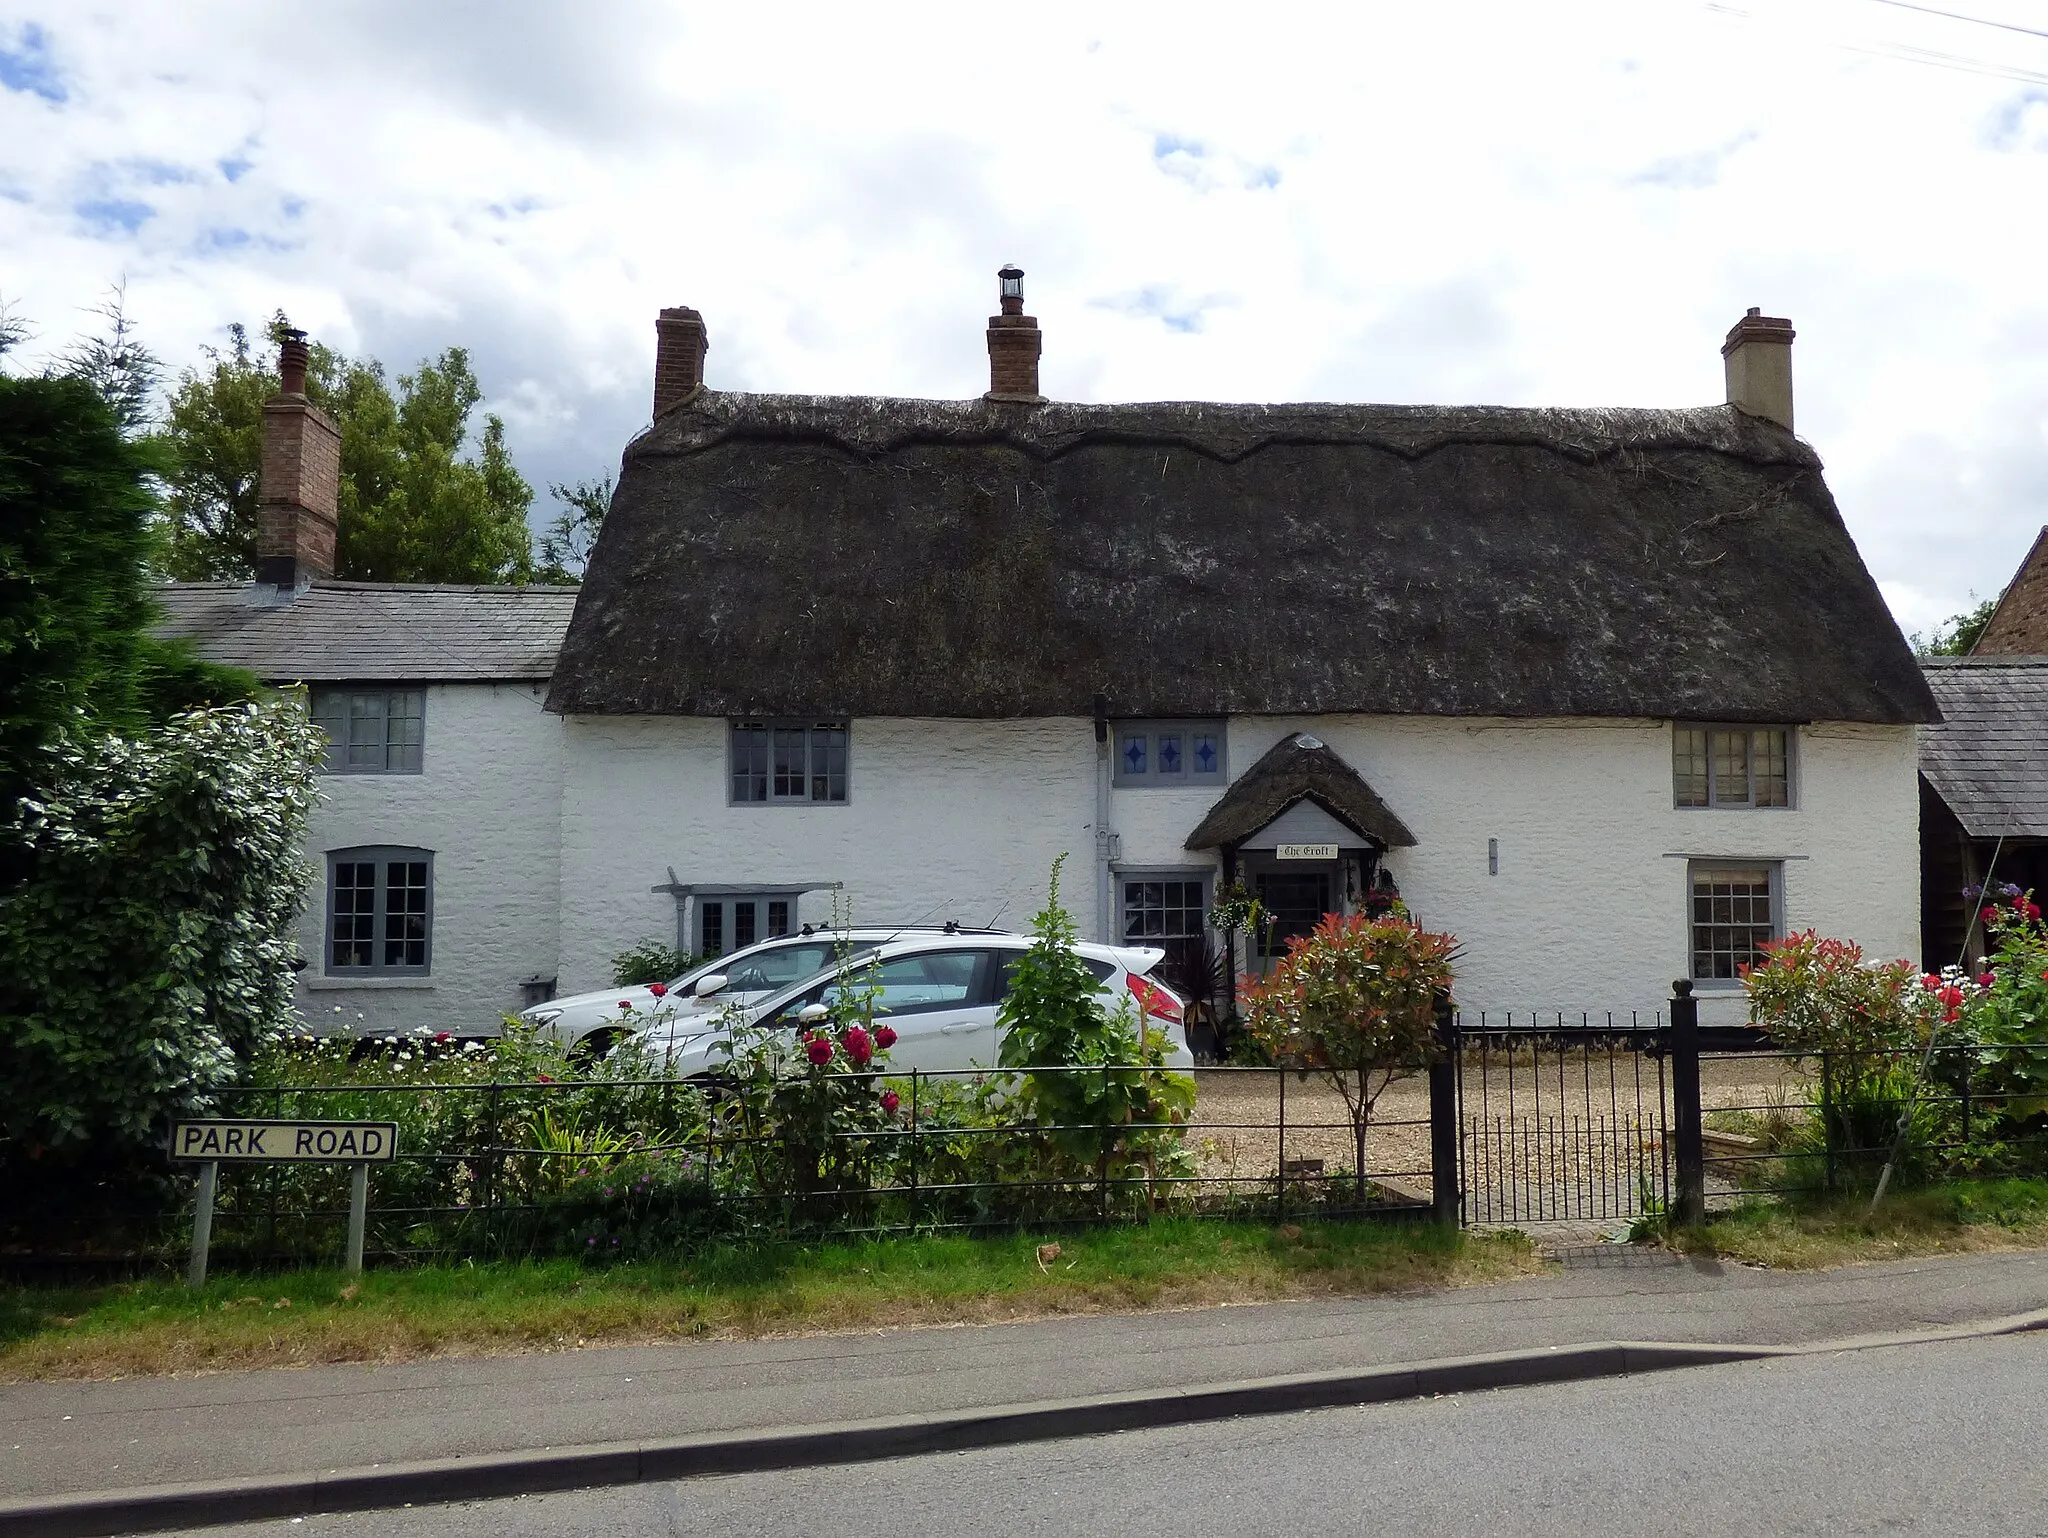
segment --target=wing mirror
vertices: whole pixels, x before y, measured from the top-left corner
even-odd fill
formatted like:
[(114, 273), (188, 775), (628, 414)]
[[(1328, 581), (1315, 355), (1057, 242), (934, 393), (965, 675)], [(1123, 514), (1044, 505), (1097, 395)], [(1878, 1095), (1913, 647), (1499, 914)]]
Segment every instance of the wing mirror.
[(813, 1026), (829, 1018), (829, 1009), (822, 1003), (812, 1003), (803, 1007), (797, 1014), (797, 1023), (804, 1026)]
[(693, 995), (698, 998), (703, 998), (718, 992), (727, 987), (728, 979), (726, 974), (712, 973), (699, 978), (693, 986)]

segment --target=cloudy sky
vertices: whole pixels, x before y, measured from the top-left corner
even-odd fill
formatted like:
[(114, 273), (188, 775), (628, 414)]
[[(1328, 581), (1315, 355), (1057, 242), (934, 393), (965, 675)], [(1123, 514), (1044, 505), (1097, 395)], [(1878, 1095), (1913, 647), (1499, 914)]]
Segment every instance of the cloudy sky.
[(448, 345), (466, 345), (534, 483), (604, 474), (647, 414), (655, 309), (694, 304), (710, 326), (709, 382), (721, 388), (965, 396), (987, 387), (982, 332), (999, 264), (1016, 260), (1046, 335), (1045, 390), (1086, 402), (1164, 398), (1675, 405), (1721, 400), (1720, 338), (1749, 304), (1794, 319), (1798, 419), (1902, 625), (1922, 630), (2003, 584), (2048, 513), (2048, 0), (1552, 0), (1432, 0), (1431, 4), (714, 6), (625, 0), (267, 4), (0, 3), (0, 295), (59, 348), (116, 281), (156, 350), (174, 364), (281, 307), (327, 342), (401, 368)]

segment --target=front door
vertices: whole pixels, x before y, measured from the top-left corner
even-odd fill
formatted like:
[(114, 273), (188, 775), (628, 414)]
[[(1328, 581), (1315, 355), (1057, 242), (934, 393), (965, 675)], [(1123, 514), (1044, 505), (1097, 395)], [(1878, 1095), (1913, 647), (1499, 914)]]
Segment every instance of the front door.
[(1270, 969), (1271, 960), (1286, 954), (1288, 939), (1309, 933), (1333, 907), (1332, 877), (1328, 871), (1276, 872), (1258, 873), (1255, 878), (1256, 895), (1270, 921), (1256, 939), (1256, 955), (1262, 971)]

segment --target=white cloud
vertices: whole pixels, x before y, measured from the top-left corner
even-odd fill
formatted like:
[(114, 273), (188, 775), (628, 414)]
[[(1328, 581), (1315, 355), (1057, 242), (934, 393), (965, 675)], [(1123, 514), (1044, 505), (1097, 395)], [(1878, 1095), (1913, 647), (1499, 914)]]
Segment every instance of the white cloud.
[[(323, 338), (402, 368), (448, 345), (468, 346), (535, 484), (603, 473), (646, 412), (654, 309), (683, 301), (707, 314), (713, 382), (737, 388), (967, 396), (983, 387), (993, 268), (1015, 259), (1046, 331), (1045, 387), (1080, 400), (1168, 397), (1679, 404), (1718, 400), (1720, 335), (1750, 303), (1796, 320), (1799, 413), (1867, 559), (1908, 628), (1926, 628), (2002, 582), (2048, 514), (2048, 310), (2037, 277), (2048, 217), (2048, 41), (1853, 0), (1589, 0), (1545, 8), (1491, 0), (1425, 6), (951, 5), (679, 8), (657, 4), (335, 4), (318, 10), (228, 3), (0, 3), (0, 290), (60, 345), (109, 283), (126, 276), (131, 306), (170, 359), (281, 306)], [(2025, 0), (1975, 0), (1978, 15), (2026, 23)]]

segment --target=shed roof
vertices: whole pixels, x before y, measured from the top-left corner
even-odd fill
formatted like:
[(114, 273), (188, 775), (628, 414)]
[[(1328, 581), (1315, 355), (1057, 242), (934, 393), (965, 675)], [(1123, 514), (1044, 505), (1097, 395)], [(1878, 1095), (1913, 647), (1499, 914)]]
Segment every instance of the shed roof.
[(1926, 676), (1944, 719), (1921, 733), (1919, 760), (1922, 774), (1972, 838), (2048, 838), (2048, 656), (1972, 656), (1924, 661)]
[(1815, 454), (1787, 431), (1726, 407), (1671, 411), (1206, 404), (1080, 405), (699, 393), (631, 444), (550, 693), (550, 708), (570, 713), (795, 714), (998, 717), (1089, 714), (1098, 693), (1117, 715), (1372, 713), (1538, 717), (1599, 716), (1906, 722), (1934, 719), (1933, 700), (1830, 498)]
[(318, 581), (289, 602), (265, 602), (267, 589), (244, 582), (175, 583), (155, 589), (164, 614), (158, 633), (191, 639), (198, 654), (208, 660), (247, 669), (270, 681), (425, 681), (540, 680), (550, 676), (577, 597), (577, 588), (382, 584)]
[(1186, 848), (1197, 850), (1237, 844), (1264, 828), (1297, 802), (1309, 800), (1381, 848), (1414, 847), (1415, 837), (1347, 761), (1311, 734), (1292, 734), (1276, 744), (1226, 790), (1186, 841)]

